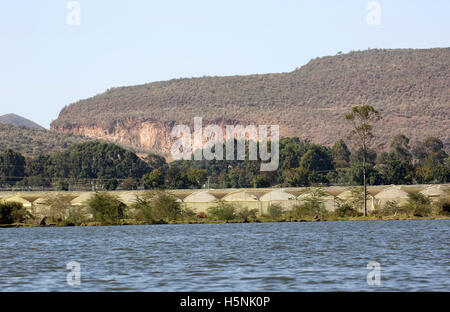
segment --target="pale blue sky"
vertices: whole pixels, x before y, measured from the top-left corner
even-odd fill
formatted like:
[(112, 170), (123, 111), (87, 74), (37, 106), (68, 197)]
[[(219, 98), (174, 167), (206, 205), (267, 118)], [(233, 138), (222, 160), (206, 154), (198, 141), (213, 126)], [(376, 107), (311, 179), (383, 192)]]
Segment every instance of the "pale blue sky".
[(63, 107), (78, 100), (103, 92), (108, 88), (182, 77), (195, 77), (207, 75), (228, 75), (279, 72), (288, 72), (319, 56), (334, 55), (339, 51), (364, 50), (368, 48), (426, 48), (450, 46), (450, 0), (421, 1), (417, 0), (378, 1), (381, 7), (381, 26), (369, 26), (366, 21), (368, 0), (325, 1), (278, 0), (270, 1), (221, 0), (185, 1), (162, 0), (158, 1), (145, 0), (139, 1), (79, 0), (81, 8), (81, 26), (67, 26), (67, 0), (46, 0), (32, 1), (16, 0), (0, 2), (0, 114), (15, 113), (34, 120), (47, 128)]

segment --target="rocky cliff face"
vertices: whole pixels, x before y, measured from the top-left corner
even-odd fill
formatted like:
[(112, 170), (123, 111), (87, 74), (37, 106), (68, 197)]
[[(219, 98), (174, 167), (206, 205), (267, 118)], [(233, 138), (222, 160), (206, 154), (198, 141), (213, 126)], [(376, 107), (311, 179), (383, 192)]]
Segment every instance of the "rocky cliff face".
[[(177, 124), (174, 122), (161, 122), (150, 120), (137, 119), (129, 118), (129, 119), (113, 122), (109, 124), (89, 125), (72, 125), (64, 127), (53, 127), (53, 131), (76, 134), (91, 138), (111, 141), (126, 146), (130, 146), (147, 151), (152, 151), (169, 155), (173, 144), (178, 138), (172, 137), (172, 131)], [(222, 133), (224, 143), (227, 139), (226, 132), (227, 125), (234, 126), (240, 126), (247, 127), (249, 124), (243, 124), (234, 120), (218, 120), (214, 121), (203, 121), (202, 128), (202, 145), (209, 139), (205, 137), (205, 129), (210, 125), (220, 126)], [(193, 137), (194, 135), (194, 127), (193, 122), (186, 124), (191, 132), (191, 136), (193, 148), (202, 147), (195, 144)], [(267, 137), (270, 138), (270, 125), (268, 125)], [(249, 139), (249, 133), (245, 133), (246, 139)], [(238, 138), (235, 132), (233, 137)], [(257, 135), (259, 134), (257, 129)]]
[(172, 142), (172, 139), (170, 135), (172, 127), (169, 123), (146, 120), (127, 119), (127, 120), (113, 122), (107, 125), (102, 124), (96, 125), (71, 125), (64, 127), (52, 127), (52, 130), (67, 133), (71, 133), (97, 139), (101, 139), (110, 141), (124, 145), (131, 146), (150, 151), (157, 151), (163, 153), (169, 153)]

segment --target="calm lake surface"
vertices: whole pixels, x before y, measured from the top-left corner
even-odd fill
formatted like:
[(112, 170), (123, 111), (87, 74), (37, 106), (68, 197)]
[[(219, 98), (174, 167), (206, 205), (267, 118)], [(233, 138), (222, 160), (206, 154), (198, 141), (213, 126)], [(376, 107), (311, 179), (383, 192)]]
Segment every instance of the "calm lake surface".
[[(450, 269), (449, 238), (450, 220), (411, 220), (407, 221), (388, 221), (222, 224), (85, 227), (46, 228), (0, 228), (0, 291), (7, 291), (450, 291)], [(81, 285), (69, 286), (66, 280), (69, 271), (65, 266), (72, 261), (80, 262)], [(365, 267), (370, 260), (380, 263), (381, 285), (368, 285), (366, 278), (370, 270)]]

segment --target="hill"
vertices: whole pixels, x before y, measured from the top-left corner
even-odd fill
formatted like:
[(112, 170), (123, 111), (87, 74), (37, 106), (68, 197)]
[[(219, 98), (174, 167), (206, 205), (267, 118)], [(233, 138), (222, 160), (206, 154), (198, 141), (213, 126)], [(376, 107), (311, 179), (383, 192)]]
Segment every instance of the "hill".
[(408, 49), (382, 50), (370, 50), (313, 59), (308, 64), (288, 73), (222, 77), (208, 77), (172, 80), (110, 89), (104, 93), (78, 102), (65, 107), (51, 126), (52, 130), (111, 140), (115, 142), (161, 152), (168, 152), (172, 142), (170, 132), (174, 124), (192, 124), (194, 116), (203, 117), (204, 126), (209, 123), (232, 124), (280, 124), (281, 136), (295, 136), (322, 144), (332, 144), (337, 138), (347, 138), (349, 130), (343, 118), (353, 105), (372, 104), (384, 117), (377, 127), (378, 143), (387, 143), (398, 132), (404, 133), (414, 141), (432, 135), (441, 138), (448, 148), (450, 141), (450, 120), (449, 116), (450, 98), (450, 47), (418, 50)]
[(41, 153), (52, 154), (52, 153), (62, 151), (74, 144), (93, 140), (89, 138), (71, 134), (63, 133), (59, 133), (47, 130), (33, 129), (35, 128), (20, 127), (7, 124), (0, 124), (0, 152), (8, 148), (9, 148), (26, 156), (36, 155)]
[(6, 114), (1, 116), (0, 117), (0, 124), (10, 124), (16, 126), (31, 128), (38, 129), (43, 129), (45, 128), (41, 126), (34, 122), (30, 120), (15, 114)]

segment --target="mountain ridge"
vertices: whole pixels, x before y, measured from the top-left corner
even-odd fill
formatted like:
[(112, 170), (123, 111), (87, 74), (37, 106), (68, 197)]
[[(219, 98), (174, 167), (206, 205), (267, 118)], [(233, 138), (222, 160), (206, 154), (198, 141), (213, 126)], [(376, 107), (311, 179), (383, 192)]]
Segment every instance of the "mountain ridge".
[(292, 72), (248, 75), (175, 79), (125, 87), (112, 88), (101, 94), (72, 104), (63, 108), (58, 117), (51, 125), (51, 130), (84, 135), (90, 137), (99, 138), (160, 152), (169, 152), (172, 141), (170, 131), (174, 124), (192, 125), (194, 116), (203, 117), (204, 125), (215, 123), (222, 124), (280, 124), (281, 137), (294, 136), (314, 142), (328, 145), (340, 138), (347, 138), (349, 131), (343, 117), (354, 105), (369, 104), (379, 110), (383, 118), (376, 128), (376, 133), (379, 138), (376, 143), (387, 143), (397, 132), (402, 132), (414, 141), (429, 135), (440, 137), (448, 148), (450, 141), (450, 120), (449, 116), (450, 98), (450, 48), (434, 48), (430, 49), (413, 49), (367, 50), (316, 58)]
[(45, 128), (34, 122), (30, 120), (19, 115), (14, 114), (12, 113), (8, 113), (10, 114), (5, 114), (0, 116), (0, 123), (3, 124), (11, 124), (11, 125), (24, 127), (38, 129), (45, 129)]

